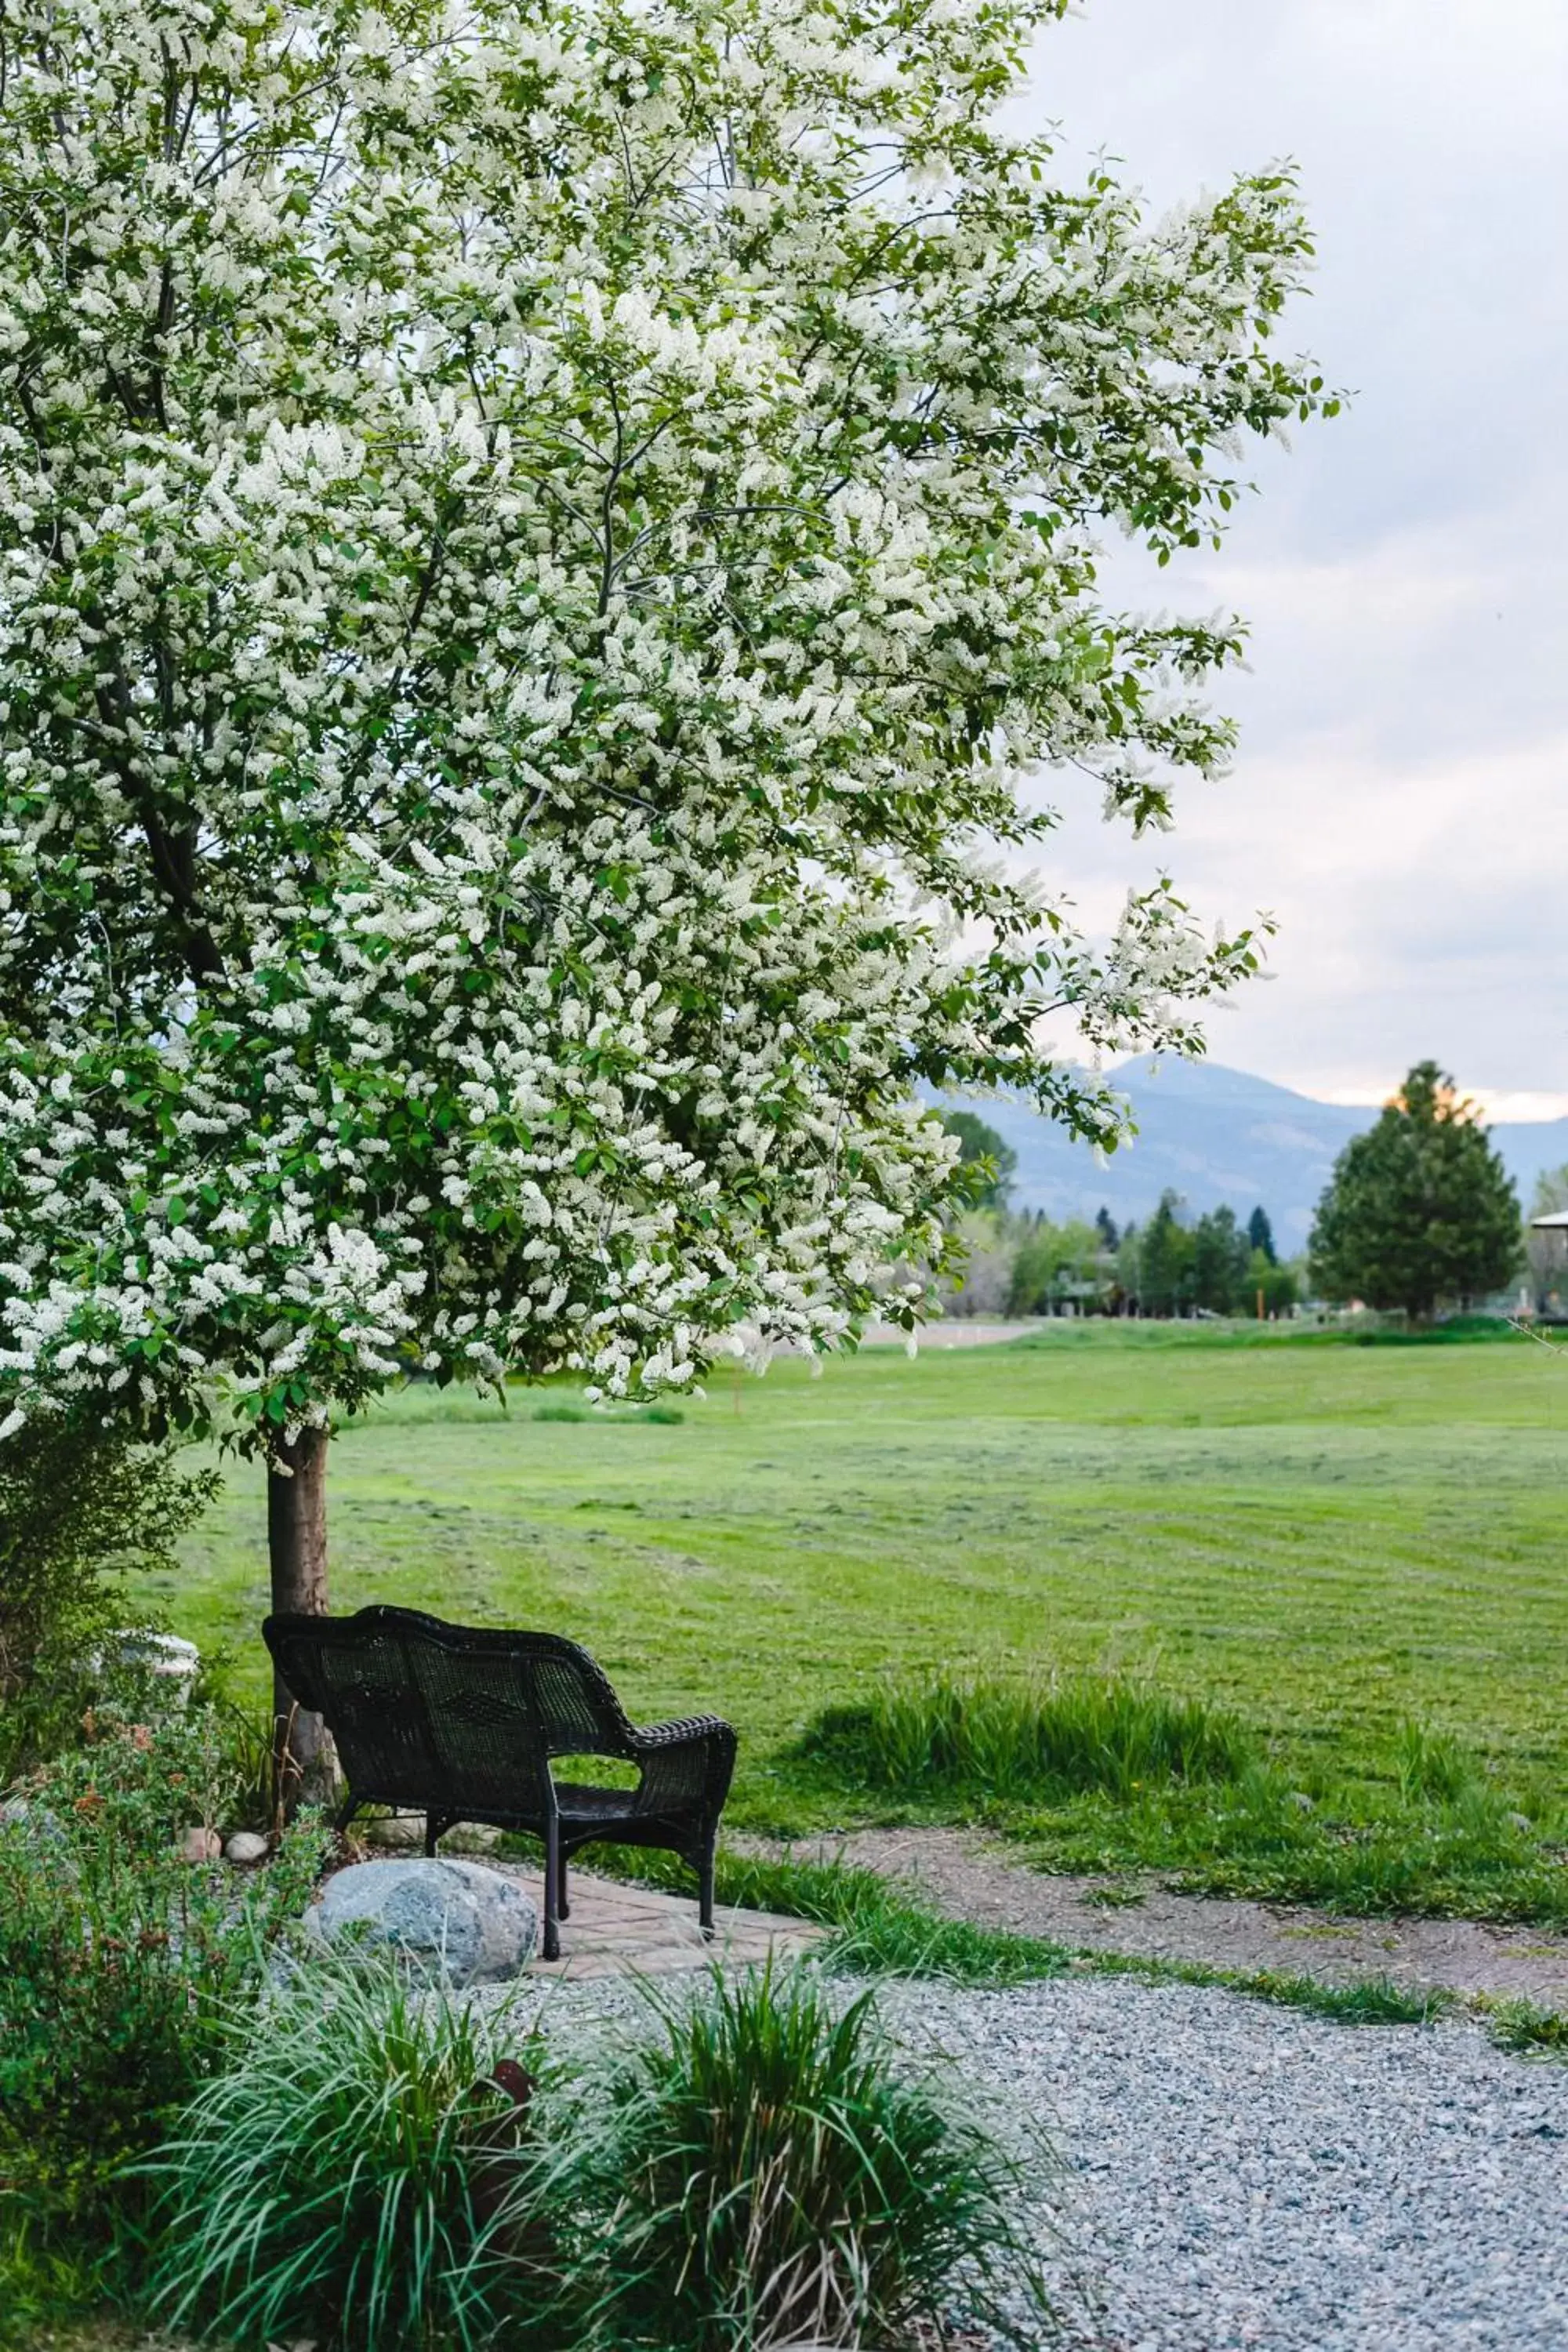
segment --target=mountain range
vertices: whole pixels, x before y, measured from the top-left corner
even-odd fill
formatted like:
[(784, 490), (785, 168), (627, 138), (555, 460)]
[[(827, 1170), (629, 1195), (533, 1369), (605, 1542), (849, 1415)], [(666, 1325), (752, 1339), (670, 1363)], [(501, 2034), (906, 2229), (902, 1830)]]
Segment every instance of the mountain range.
[[(1256, 1204), (1266, 1208), (1281, 1254), (1293, 1254), (1306, 1244), (1316, 1205), (1344, 1143), (1375, 1121), (1375, 1109), (1326, 1103), (1222, 1065), (1164, 1057), (1126, 1064), (1113, 1074), (1114, 1086), (1130, 1100), (1139, 1133), (1127, 1144), (1098, 1162), (1092, 1150), (1016, 1097), (984, 1098), (969, 1103), (1017, 1154), (1012, 1205), (1044, 1212), (1052, 1218), (1091, 1217), (1103, 1204), (1119, 1224), (1147, 1217), (1167, 1188), (1178, 1193), (1194, 1213), (1228, 1202), (1244, 1221)], [(1538, 1176), (1568, 1161), (1568, 1118), (1535, 1123), (1499, 1123), (1489, 1134), (1516, 1182), (1526, 1211)]]

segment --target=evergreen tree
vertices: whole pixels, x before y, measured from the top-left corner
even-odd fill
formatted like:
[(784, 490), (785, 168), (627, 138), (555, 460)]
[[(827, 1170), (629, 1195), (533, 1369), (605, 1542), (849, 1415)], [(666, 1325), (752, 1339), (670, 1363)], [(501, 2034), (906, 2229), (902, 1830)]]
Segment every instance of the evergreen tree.
[(960, 1164), (974, 1171), (973, 1198), (975, 1206), (1005, 1210), (1016, 1166), (1016, 1155), (996, 1130), (973, 1112), (960, 1110), (943, 1113), (942, 1123), (947, 1133), (958, 1139)]
[(1269, 1219), (1265, 1209), (1259, 1204), (1253, 1211), (1247, 1223), (1247, 1239), (1251, 1250), (1261, 1253), (1270, 1266), (1277, 1265), (1278, 1258)]
[(1239, 1227), (1234, 1212), (1226, 1205), (1201, 1216), (1192, 1234), (1192, 1294), (1194, 1304), (1218, 1315), (1245, 1310), (1251, 1255), (1248, 1235)]
[(1180, 1224), (1177, 1215), (1181, 1197), (1167, 1190), (1143, 1234), (1139, 1251), (1139, 1294), (1143, 1312), (1160, 1316), (1176, 1316), (1194, 1301), (1195, 1236)]
[(1518, 1265), (1521, 1244), (1520, 1208), (1514, 1187), (1469, 1102), (1457, 1096), (1452, 1080), (1429, 1060), (1412, 1068), (1401, 1092), (1370, 1129), (1345, 1147), (1318, 1209), (1310, 1247), (1312, 1282), (1330, 1299), (1359, 1298), (1378, 1308), (1403, 1307), (1416, 1321), (1429, 1318), (1439, 1298), (1470, 1299), (1502, 1286)]
[(1142, 1235), (1134, 1220), (1129, 1220), (1121, 1228), (1117, 1255), (1117, 1284), (1124, 1301), (1135, 1310), (1141, 1309)]
[(1109, 1254), (1114, 1255), (1120, 1245), (1118, 1229), (1107, 1208), (1101, 1204), (1095, 1218), (1095, 1227), (1100, 1235), (1102, 1247)]

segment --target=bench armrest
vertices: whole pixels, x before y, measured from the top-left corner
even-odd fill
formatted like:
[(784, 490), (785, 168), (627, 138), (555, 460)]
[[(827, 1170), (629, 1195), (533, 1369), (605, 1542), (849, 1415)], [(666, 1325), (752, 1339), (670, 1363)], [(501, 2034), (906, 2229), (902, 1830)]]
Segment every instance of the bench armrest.
[(716, 1822), (727, 1795), (735, 1760), (738, 1736), (730, 1723), (714, 1716), (696, 1716), (632, 1730), (629, 1745), (633, 1759), (641, 1765), (643, 1777), (637, 1795), (639, 1813), (699, 1812), (707, 1820)]

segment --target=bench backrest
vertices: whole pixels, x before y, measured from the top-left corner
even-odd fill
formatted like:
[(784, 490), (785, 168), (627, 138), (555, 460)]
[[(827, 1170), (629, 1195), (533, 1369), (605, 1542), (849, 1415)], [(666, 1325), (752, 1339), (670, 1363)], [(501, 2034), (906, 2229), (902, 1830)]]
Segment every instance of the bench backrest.
[(586, 1650), (557, 1634), (458, 1627), (416, 1611), (380, 1604), (344, 1618), (278, 1614), (266, 1620), (263, 1633), (283, 1684), (300, 1706), (321, 1715), (332, 1733), (350, 1789), (363, 1801), (405, 1804), (437, 1811), (500, 1811), (531, 1807), (545, 1790), (551, 1757), (573, 1754), (627, 1756), (631, 1728), (610, 1685)]

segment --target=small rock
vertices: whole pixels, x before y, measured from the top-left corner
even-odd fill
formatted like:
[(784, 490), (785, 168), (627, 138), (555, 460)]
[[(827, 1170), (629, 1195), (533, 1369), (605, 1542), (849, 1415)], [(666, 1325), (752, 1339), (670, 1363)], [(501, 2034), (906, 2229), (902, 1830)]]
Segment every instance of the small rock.
[(241, 1867), (254, 1866), (267, 1859), (270, 1850), (269, 1839), (254, 1832), (242, 1830), (235, 1832), (228, 1839), (224, 1848), (225, 1858), (232, 1864)]
[[(353, 1824), (349, 1834), (366, 1845), (394, 1853), (423, 1853), (426, 1825), (424, 1814), (396, 1814), (372, 1818)], [(447, 1834), (443, 1850), (449, 1854), (492, 1853), (500, 1844), (502, 1832), (484, 1824), (462, 1824)]]
[(1521, 1834), (1531, 1836), (1534, 1832), (1534, 1824), (1528, 1816), (1517, 1811), (1510, 1811), (1506, 1817), (1510, 1826)]
[(1295, 1790), (1289, 1793), (1287, 1802), (1300, 1812), (1309, 1813), (1315, 1811), (1315, 1801), (1304, 1791)]
[(534, 1904), (517, 1881), (477, 1864), (444, 1859), (369, 1861), (338, 1872), (328, 1883), (321, 1900), (306, 1917), (310, 1931), (330, 1942), (351, 1937), (368, 1945), (393, 1947), (420, 1973), (444, 1978), (455, 1987), (510, 1980), (521, 1973), (534, 1954), (539, 1921)]
[(181, 1859), (194, 1864), (205, 1864), (218, 1860), (223, 1853), (222, 1843), (216, 1832), (199, 1825), (192, 1825), (185, 1832), (180, 1850)]
[(66, 1830), (58, 1816), (51, 1810), (16, 1795), (0, 1803), (0, 1829), (14, 1829), (33, 1847), (62, 1848), (67, 1843)]
[(354, 1832), (369, 1844), (394, 1852), (411, 1851), (418, 1853), (423, 1848), (426, 1832), (425, 1817), (421, 1814), (392, 1814), (370, 1819), (357, 1825)]
[(91, 1663), (97, 1673), (116, 1665), (135, 1670), (152, 1678), (165, 1711), (180, 1712), (187, 1706), (202, 1665), (199, 1650), (194, 1643), (174, 1634), (125, 1631), (110, 1635), (108, 1649), (94, 1654)]
[(504, 1832), (493, 1826), (483, 1824), (463, 1824), (449, 1833), (445, 1843), (445, 1850), (460, 1854), (494, 1853), (500, 1846)]

